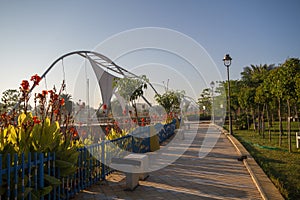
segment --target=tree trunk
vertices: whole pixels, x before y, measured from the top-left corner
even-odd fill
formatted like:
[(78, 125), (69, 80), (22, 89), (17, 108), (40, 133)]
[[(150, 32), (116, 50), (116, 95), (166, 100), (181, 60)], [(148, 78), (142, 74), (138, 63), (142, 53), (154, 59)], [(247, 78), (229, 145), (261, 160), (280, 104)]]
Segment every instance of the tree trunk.
[(270, 117), (270, 113), (268, 105), (266, 103), (266, 110), (267, 118), (268, 130), (269, 140), (271, 143), (271, 128)]
[(295, 105), (294, 110), (295, 110), (296, 120), (298, 125), (298, 129), (300, 133), (300, 123), (298, 114), (297, 105)]
[(261, 113), (261, 129), (263, 140), (265, 137), (265, 128), (264, 119), (265, 105), (263, 105), (263, 109)]
[(256, 132), (256, 124), (255, 117), (255, 113), (253, 108), (251, 108), (252, 111), (251, 112), (252, 114), (253, 126), (254, 131)]
[(132, 102), (132, 107), (133, 107), (135, 112), (136, 124), (139, 125), (139, 121), (138, 116), (137, 106), (135, 102)]
[(250, 121), (248, 111), (248, 109), (246, 109), (247, 121), (247, 130), (250, 130)]
[(288, 112), (287, 123), (288, 139), (289, 152), (291, 153), (292, 151), (291, 136), (291, 122), (290, 124), (291, 117), (291, 113), (290, 102), (288, 99), (287, 101)]
[(258, 134), (261, 135), (261, 116), (260, 105), (258, 105)]
[(274, 113), (272, 111), (271, 118), (271, 126), (274, 133), (277, 131), (274, 129), (276, 129), (274, 125), (275, 123)]
[(279, 146), (281, 146), (282, 142), (282, 125), (281, 110), (281, 101), (279, 97), (278, 99), (278, 111), (279, 125)]

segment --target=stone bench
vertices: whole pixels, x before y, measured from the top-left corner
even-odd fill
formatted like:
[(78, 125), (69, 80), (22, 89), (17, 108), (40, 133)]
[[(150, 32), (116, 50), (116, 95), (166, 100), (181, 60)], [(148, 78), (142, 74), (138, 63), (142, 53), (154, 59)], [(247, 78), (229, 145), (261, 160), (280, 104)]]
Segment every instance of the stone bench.
[(139, 180), (145, 180), (149, 175), (147, 171), (149, 166), (149, 159), (147, 155), (141, 154), (130, 154), (122, 158), (112, 158), (111, 163), (111, 167), (119, 171), (121, 171), (125, 173), (126, 179), (126, 186), (125, 190), (129, 190), (133, 191), (138, 185), (139, 184)]

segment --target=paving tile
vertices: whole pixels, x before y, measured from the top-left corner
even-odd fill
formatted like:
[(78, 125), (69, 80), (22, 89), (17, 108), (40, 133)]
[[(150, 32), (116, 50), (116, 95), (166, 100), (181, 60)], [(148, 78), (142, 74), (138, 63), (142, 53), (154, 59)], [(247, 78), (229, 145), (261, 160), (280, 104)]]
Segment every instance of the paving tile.
[[(97, 199), (154, 200), (165, 199), (186, 200), (201, 199), (205, 200), (216, 199), (262, 199), (261, 195), (251, 177), (243, 162), (238, 161), (237, 158), (239, 155), (236, 149), (224, 134), (220, 134), (217, 142), (207, 156), (199, 159), (199, 151), (206, 135), (207, 134), (218, 131), (215, 127), (207, 124), (201, 124), (197, 127), (195, 124), (191, 129), (186, 131), (185, 134), (188, 139), (190, 131), (197, 131), (197, 135), (188, 149), (178, 160), (164, 168), (150, 173), (150, 177), (144, 181), (140, 181), (140, 185), (132, 192), (124, 191), (125, 185), (125, 175), (119, 172), (113, 173), (108, 176), (105, 184), (98, 184), (94, 185), (75, 196), (74, 200), (91, 199)], [(175, 147), (169, 151), (171, 156), (173, 152), (177, 152)], [(181, 148), (179, 143), (178, 148)]]

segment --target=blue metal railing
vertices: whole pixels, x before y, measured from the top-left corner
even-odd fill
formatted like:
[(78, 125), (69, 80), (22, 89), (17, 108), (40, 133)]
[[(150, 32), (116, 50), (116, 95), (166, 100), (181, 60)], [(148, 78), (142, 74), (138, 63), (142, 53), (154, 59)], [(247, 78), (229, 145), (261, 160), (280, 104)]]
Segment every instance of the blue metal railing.
[[(19, 157), (17, 153), (12, 155), (10, 154), (0, 155), (0, 199), (34, 199), (39, 193), (41, 196), (40, 199), (68, 199), (80, 191), (101, 180), (105, 180), (106, 176), (114, 171), (106, 165), (112, 157), (123, 152), (145, 153), (150, 151), (150, 126), (145, 127), (140, 127), (129, 134), (123, 137), (113, 140), (105, 141), (78, 149), (79, 154), (76, 172), (72, 175), (67, 177), (61, 177), (60, 172), (55, 163), (56, 161), (55, 153), (28, 153), (26, 156), (23, 152)], [(166, 125), (156, 124), (154, 127), (159, 138), (160, 143), (164, 141), (174, 133), (176, 121)], [(58, 179), (62, 182), (57, 185), (50, 185), (46, 180), (50, 177), (55, 177), (57, 181)], [(42, 195), (48, 188), (53, 189), (45, 196)]]

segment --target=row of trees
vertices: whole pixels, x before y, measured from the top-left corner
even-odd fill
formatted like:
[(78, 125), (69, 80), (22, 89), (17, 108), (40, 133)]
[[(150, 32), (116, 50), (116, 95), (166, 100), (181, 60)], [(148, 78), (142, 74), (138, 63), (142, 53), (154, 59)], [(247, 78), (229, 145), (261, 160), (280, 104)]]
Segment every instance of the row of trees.
[[(291, 120), (297, 120), (299, 123), (299, 117), (298, 113), (300, 108), (300, 60), (297, 58), (289, 58), (284, 63), (277, 66), (273, 64), (255, 65), (246, 66), (241, 73), (241, 80), (230, 80), (231, 92), (231, 109), (236, 128), (245, 128), (250, 129), (250, 125), (253, 124), (253, 129), (265, 138), (266, 129), (268, 132), (268, 137), (271, 141), (271, 128), (274, 121), (279, 121), (279, 145), (282, 145), (282, 140), (283, 130), (282, 121), (287, 120), (287, 131), (289, 147), (289, 151), (291, 151)], [(217, 99), (227, 94), (227, 82), (219, 82), (219, 86), (217, 87), (215, 92), (218, 96), (214, 97)], [(207, 96), (210, 94), (210, 89), (205, 89), (201, 95), (198, 101), (200, 108), (209, 101), (213, 100)], [(210, 108), (209, 103), (208, 106)]]

